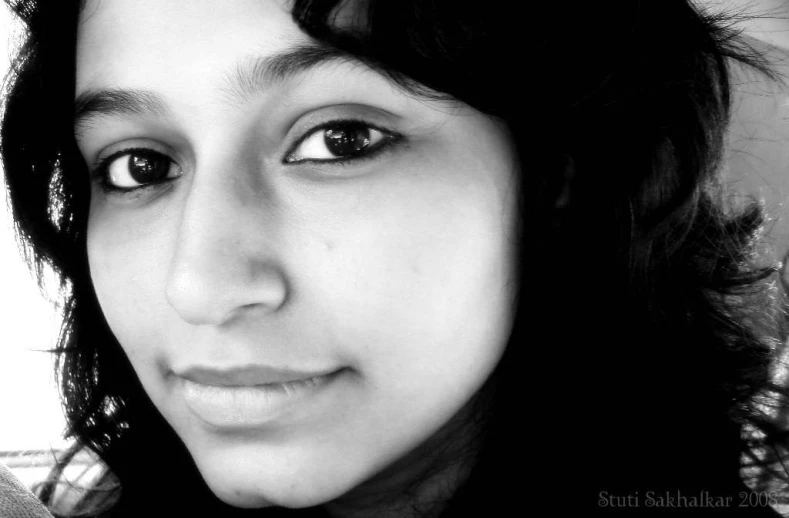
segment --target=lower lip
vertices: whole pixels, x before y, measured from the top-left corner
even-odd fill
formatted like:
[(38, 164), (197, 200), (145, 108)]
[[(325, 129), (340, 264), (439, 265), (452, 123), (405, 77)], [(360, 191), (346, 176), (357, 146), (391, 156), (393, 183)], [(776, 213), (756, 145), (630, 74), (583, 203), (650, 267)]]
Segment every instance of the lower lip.
[(184, 399), (191, 411), (204, 422), (219, 428), (247, 428), (260, 426), (275, 420), (296, 407), (305, 404), (327, 389), (340, 375), (343, 371), (337, 371), (332, 373), (311, 378), (284, 383), (246, 386), (219, 386), (202, 384), (181, 378)]

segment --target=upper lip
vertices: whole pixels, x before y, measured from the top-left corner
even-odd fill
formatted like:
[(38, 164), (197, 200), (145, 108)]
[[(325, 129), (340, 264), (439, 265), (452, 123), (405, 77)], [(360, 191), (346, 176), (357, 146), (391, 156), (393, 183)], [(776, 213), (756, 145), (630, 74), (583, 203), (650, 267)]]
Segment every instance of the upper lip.
[(280, 384), (324, 376), (335, 372), (339, 369), (332, 369), (320, 371), (303, 371), (286, 368), (279, 368), (255, 365), (220, 369), (201, 366), (195, 366), (175, 371), (176, 376), (200, 384), (218, 386), (248, 386)]

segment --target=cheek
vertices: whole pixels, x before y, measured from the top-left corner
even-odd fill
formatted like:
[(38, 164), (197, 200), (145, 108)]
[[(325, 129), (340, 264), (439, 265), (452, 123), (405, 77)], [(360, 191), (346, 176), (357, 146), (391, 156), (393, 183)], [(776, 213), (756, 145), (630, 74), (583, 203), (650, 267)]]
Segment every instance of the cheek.
[(147, 225), (143, 220), (131, 225), (129, 221), (121, 221), (121, 216), (106, 211), (99, 217), (95, 217), (92, 212), (88, 228), (88, 256), (92, 281), (103, 313), (114, 334), (136, 367), (140, 357), (148, 353), (139, 344), (156, 343), (151, 334), (161, 327), (156, 324), (167, 315), (167, 309), (161, 296), (164, 286), (168, 256), (166, 227), (160, 223), (158, 232), (151, 231), (155, 226)]
[[(514, 295), (514, 202), (492, 183), (476, 188), (457, 188), (458, 182), (446, 183), (436, 174), (431, 185), (425, 181), (391, 185), (385, 197), (378, 197), (367, 207), (363, 204), (357, 207), (352, 230), (333, 240), (334, 248), (314, 271), (322, 273), (308, 285), (322, 287), (322, 292), (314, 298), (322, 301), (321, 313), (333, 315), (334, 335), (350, 358), (359, 358), (367, 372), (378, 373), (399, 384), (440, 383), (446, 378), (486, 366), (498, 360), (509, 335)], [(462, 174), (462, 170), (453, 170), (451, 174)]]

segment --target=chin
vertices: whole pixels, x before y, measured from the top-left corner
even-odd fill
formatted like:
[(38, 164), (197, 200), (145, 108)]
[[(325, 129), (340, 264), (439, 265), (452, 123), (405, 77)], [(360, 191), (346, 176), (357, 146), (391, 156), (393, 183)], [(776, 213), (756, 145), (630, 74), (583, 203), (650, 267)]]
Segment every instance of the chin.
[(299, 483), (260, 487), (256, 486), (257, 481), (248, 478), (241, 483), (233, 477), (220, 477), (217, 481), (212, 477), (205, 477), (206, 482), (211, 490), (222, 502), (234, 507), (252, 509), (271, 507), (283, 507), (296, 509), (317, 506), (332, 500), (333, 496), (310, 490)]
[(225, 503), (233, 507), (248, 509), (258, 509), (276, 506), (281, 506), (281, 504), (276, 503), (258, 494), (248, 493), (237, 488), (231, 488), (222, 484), (218, 485), (212, 484), (207, 481), (209, 487), (215, 496)]
[(320, 469), (303, 466), (299, 468), (297, 463), (293, 463), (265, 468), (265, 463), (253, 464), (248, 459), (223, 459), (218, 462), (210, 462), (216, 459), (205, 459), (203, 463), (196, 459), (201, 475), (213, 494), (225, 503), (234, 507), (255, 509), (269, 507), (283, 507), (297, 509), (318, 506), (334, 500), (352, 489), (357, 484), (356, 480), (350, 480), (343, 476), (341, 470), (334, 476), (324, 473)]

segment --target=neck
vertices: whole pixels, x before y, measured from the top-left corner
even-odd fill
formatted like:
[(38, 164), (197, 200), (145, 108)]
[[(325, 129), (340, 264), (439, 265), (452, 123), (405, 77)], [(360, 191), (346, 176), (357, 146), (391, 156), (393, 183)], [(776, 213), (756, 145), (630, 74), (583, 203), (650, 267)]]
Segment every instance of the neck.
[(325, 505), (326, 511), (334, 518), (434, 518), (442, 512), (451, 498), (468, 478), (482, 442), (482, 415), (486, 406), (482, 401), (481, 391), (435, 434), (417, 448), (364, 483), (338, 499)]

